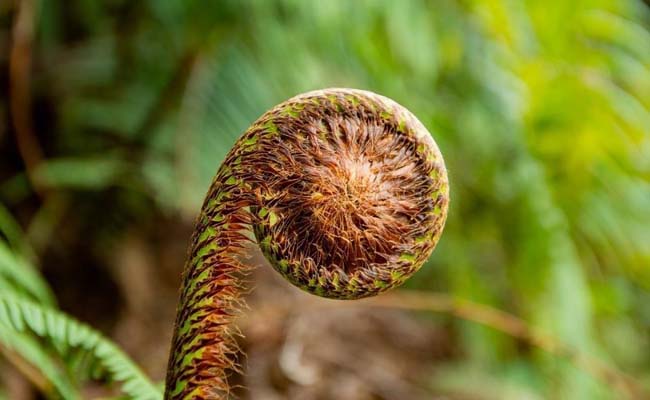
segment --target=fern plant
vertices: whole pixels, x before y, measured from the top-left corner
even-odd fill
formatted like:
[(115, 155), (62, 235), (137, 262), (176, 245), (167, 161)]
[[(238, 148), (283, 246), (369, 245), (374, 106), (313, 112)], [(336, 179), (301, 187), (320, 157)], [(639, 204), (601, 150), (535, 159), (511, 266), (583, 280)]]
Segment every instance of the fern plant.
[[(54, 297), (48, 285), (32, 265), (20, 254), (9, 246), (4, 240), (0, 239), (0, 352), (33, 382), (48, 399), (82, 399), (80, 388), (84, 380), (95, 379), (118, 384), (123, 393), (133, 399), (153, 400), (162, 398), (162, 392), (119, 347), (96, 330), (56, 309)], [(20, 246), (24, 244), (17, 225), (5, 211), (0, 222), (0, 232)]]
[(292, 284), (312, 294), (335, 299), (357, 299), (376, 295), (400, 285), (421, 267), (437, 244), (446, 220), (449, 192), (446, 169), (441, 153), (428, 131), (413, 114), (392, 100), (367, 91), (347, 89), (326, 89), (298, 95), (272, 108), (251, 125), (234, 146), (219, 169), (209, 190), (195, 228), (185, 269), (167, 376), (165, 398), (177, 400), (201, 399), (222, 400), (231, 398), (227, 371), (237, 369), (238, 348), (232, 337), (232, 321), (242, 307), (241, 293), (247, 266), (238, 259), (248, 238), (245, 232), (252, 228), (261, 249), (275, 270)]
[[(445, 287), (451, 294), (508, 310), (583, 352), (598, 354), (638, 376), (648, 376), (648, 294), (650, 273), (647, 246), (650, 206), (648, 127), (650, 123), (650, 10), (643, 0), (533, 1), (490, 0), (397, 2), (388, 0), (302, 2), (294, 0), (219, 2), (213, 8), (194, 0), (130, 2), (118, 0), (109, 2), (43, 1), (34, 23), (39, 33), (33, 51), (38, 73), (34, 100), (52, 110), (54, 118), (45, 118), (47, 143), (41, 143), (48, 157), (35, 173), (51, 188), (79, 205), (88, 190), (112, 192), (114, 185), (127, 188), (111, 211), (128, 209), (140, 228), (147, 208), (194, 216), (217, 164), (250, 121), (280, 98), (323, 85), (364, 86), (410, 104), (421, 120), (441, 133), (436, 139), (447, 149), (458, 201), (434, 268), (426, 268), (409, 286), (429, 291)], [(432, 389), (484, 397), (488, 386), (520, 385), (538, 398), (609, 399), (607, 389), (573, 367), (488, 329), (453, 321), (454, 343), (462, 355), (435, 364), (460, 380), (437, 375)], [(0, 128), (0, 197), (14, 208), (33, 206), (28, 181), (15, 158), (11, 130)], [(20, 285), (3, 270), (0, 289), (46, 304), (32, 292), (38, 288)], [(106, 210), (103, 196), (99, 206), (87, 207), (78, 219), (87, 220)], [(0, 20), (10, 21), (14, 2), (0, 2)], [(26, 254), (22, 245), (6, 231), (13, 254)], [(0, 119), (8, 114), (9, 96), (0, 96)], [(467, 370), (480, 366), (481, 376), (468, 378)], [(143, 192), (156, 203), (142, 207)], [(25, 331), (36, 343), (42, 339)]]
[[(0, 342), (6, 351), (14, 352), (27, 361), (35, 365), (48, 381), (47, 389), (53, 389), (48, 394), (55, 394), (65, 399), (75, 399), (80, 398), (73, 380), (88, 374), (95, 378), (103, 378), (120, 384), (123, 392), (134, 399), (155, 400), (161, 398), (161, 392), (125, 354), (116, 345), (92, 328), (69, 317), (57, 310), (14, 295), (1, 295), (0, 300)], [(63, 362), (64, 369), (52, 359), (50, 353), (59, 356), (59, 360)], [(35, 342), (34, 337), (41, 338), (43, 343)]]

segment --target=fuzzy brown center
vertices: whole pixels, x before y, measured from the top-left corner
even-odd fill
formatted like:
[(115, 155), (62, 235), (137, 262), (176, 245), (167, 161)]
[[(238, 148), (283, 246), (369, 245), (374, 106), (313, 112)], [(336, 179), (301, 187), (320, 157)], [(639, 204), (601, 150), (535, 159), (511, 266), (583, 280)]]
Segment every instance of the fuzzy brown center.
[(414, 227), (420, 223), (416, 218), (430, 207), (431, 199), (425, 196), (431, 186), (424, 172), (423, 159), (417, 156), (414, 144), (395, 132), (395, 127), (369, 117), (365, 119), (346, 117), (325, 122), (316, 120), (300, 128), (306, 132), (314, 132), (311, 136), (292, 135), (293, 140), (284, 140), (284, 146), (288, 148), (282, 171), (268, 179), (272, 199), (271, 208), (284, 221), (270, 230), (274, 240), (288, 244), (283, 256), (289, 255), (303, 264), (351, 273), (360, 268), (367, 269), (388, 263), (414, 240)]
[(371, 206), (372, 199), (376, 197), (377, 192), (383, 189), (370, 174), (370, 164), (365, 160), (346, 160), (334, 168), (320, 167), (313, 173), (317, 177), (311, 197), (313, 223), (318, 225), (320, 229), (331, 230), (331, 235), (347, 235), (348, 232), (361, 230), (365, 228), (364, 220), (364, 210)]

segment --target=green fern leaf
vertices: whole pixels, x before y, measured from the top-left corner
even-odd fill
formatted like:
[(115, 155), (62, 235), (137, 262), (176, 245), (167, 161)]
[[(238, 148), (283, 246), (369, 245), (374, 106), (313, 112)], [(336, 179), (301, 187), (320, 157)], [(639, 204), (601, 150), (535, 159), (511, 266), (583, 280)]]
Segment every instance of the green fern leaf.
[[(128, 356), (123, 353), (117, 346), (98, 332), (57, 310), (39, 305), (31, 301), (20, 297), (2, 294), (0, 300), (0, 345), (19, 351), (25, 351), (26, 347), (15, 345), (15, 337), (29, 333), (34, 334), (48, 342), (59, 354), (62, 358), (71, 357), (71, 353), (78, 351), (87, 352), (91, 357), (92, 363), (98, 366), (99, 377), (121, 383), (121, 390), (131, 398), (141, 400), (158, 400), (162, 398), (162, 394), (159, 388), (152, 383)], [(22, 357), (30, 361), (35, 361), (33, 355), (20, 353)], [(39, 361), (38, 368), (43, 365)]]

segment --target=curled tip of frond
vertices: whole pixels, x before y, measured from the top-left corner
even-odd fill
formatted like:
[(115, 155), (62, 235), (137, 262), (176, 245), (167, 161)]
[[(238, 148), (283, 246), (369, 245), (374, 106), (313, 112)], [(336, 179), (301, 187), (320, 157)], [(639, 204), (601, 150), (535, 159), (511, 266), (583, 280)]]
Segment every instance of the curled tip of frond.
[(227, 371), (237, 371), (237, 347), (229, 327), (241, 307), (242, 281), (247, 269), (237, 258), (248, 238), (243, 231), (252, 226), (260, 247), (275, 269), (293, 284), (313, 294), (332, 298), (349, 299), (370, 296), (399, 285), (417, 271), (433, 250), (443, 229), (448, 206), (448, 180), (442, 156), (427, 130), (409, 111), (391, 100), (369, 92), (346, 89), (327, 89), (297, 96), (273, 108), (257, 120), (238, 141), (218, 172), (207, 196), (193, 236), (181, 297), (167, 379), (166, 399), (227, 399), (229, 394)]
[(445, 221), (448, 201), (447, 175), (441, 154), (427, 130), (409, 111), (391, 100), (369, 92), (344, 89), (331, 89), (301, 95), (275, 107), (253, 125), (243, 140), (256, 140), (255, 149), (241, 159), (249, 167), (240, 175), (243, 181), (252, 182), (259, 201), (255, 208), (255, 232), (265, 254), (276, 270), (291, 282), (306, 291), (326, 297), (345, 299), (370, 296), (400, 284), (415, 272), (429, 256), (437, 242)]

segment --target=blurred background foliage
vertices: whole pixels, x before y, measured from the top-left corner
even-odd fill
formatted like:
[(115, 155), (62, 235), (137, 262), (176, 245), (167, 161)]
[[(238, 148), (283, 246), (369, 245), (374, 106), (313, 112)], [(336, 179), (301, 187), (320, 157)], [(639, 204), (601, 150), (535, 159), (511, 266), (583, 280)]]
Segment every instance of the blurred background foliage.
[[(120, 343), (156, 382), (163, 378), (180, 272), (191, 226), (213, 174), (238, 135), (267, 108), (299, 92), (326, 87), (357, 87), (385, 94), (411, 109), (431, 131), (447, 159), (452, 191), (450, 214), (443, 240), (427, 265), (406, 285), (411, 289), (442, 293), (492, 306), (521, 317), (528, 325), (629, 374), (640, 386), (650, 387), (650, 27), (650, 7), (638, 0), (522, 1), (511, 0), (357, 1), (41, 0), (5, 0), (0, 3), (0, 232), (0, 299), (10, 292), (7, 302), (28, 298), (31, 305), (58, 307)], [(407, 382), (418, 392), (374, 389), (354, 371), (346, 378), (358, 388), (345, 394), (331, 390), (343, 381), (333, 378), (328, 390), (312, 397), (297, 387), (308, 384), (296, 378), (261, 389), (266, 379), (254, 370), (265, 351), (256, 352), (255, 331), (279, 325), (254, 316), (244, 327), (251, 371), (244, 399), (411, 399), (444, 397), (454, 399), (612, 399), (621, 396), (613, 387), (563, 359), (486, 327), (446, 315), (407, 314), (411, 329), (433, 330), (439, 346), (429, 358), (399, 357), (401, 372), (416, 364), (418, 375)], [(120, 379), (110, 372), (93, 385), (82, 384), (67, 359), (55, 356), (56, 339), (47, 343), (34, 330), (17, 333), (0, 330), (0, 348), (34, 348), (20, 357), (7, 350), (0, 366), (0, 398), (35, 398), (24, 363), (41, 366), (40, 397), (98, 397), (114, 393), (102, 383)], [(271, 342), (283, 344), (291, 334), (287, 326), (278, 326)], [(272, 276), (261, 274), (254, 277), (261, 293)], [(302, 296), (280, 283), (280, 296)], [(133, 397), (150, 393), (141, 387), (126, 393)], [(24, 355), (39, 353), (42, 361)], [(315, 336), (315, 344), (330, 339)]]

